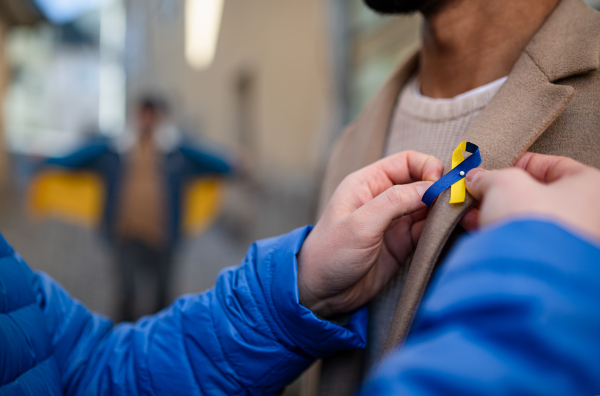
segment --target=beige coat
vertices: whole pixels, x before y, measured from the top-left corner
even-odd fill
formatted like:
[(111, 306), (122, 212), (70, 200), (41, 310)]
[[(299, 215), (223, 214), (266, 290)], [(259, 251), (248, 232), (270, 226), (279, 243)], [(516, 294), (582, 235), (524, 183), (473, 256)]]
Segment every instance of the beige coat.
[[(484, 169), (497, 169), (511, 166), (527, 151), (570, 157), (600, 169), (600, 14), (579, 0), (562, 0), (522, 53), (504, 85), (468, 130), (464, 139), (480, 146)], [(334, 149), (326, 174), (322, 191), (321, 208), (326, 204), (337, 186), (346, 175), (382, 158), (393, 112), (401, 88), (418, 67), (418, 54), (415, 54), (394, 73), (358, 118), (341, 136)], [(405, 269), (406, 281), (397, 284), (403, 288), (395, 312), (388, 312), (394, 317), (385, 348), (401, 345), (407, 335), (426, 288), (440, 256), (463, 214), (476, 202), (469, 196), (464, 204), (448, 205), (449, 189), (440, 198), (430, 212), (411, 264)], [(304, 381), (303, 395), (352, 395), (362, 378), (361, 351), (348, 351), (339, 354), (314, 367)]]

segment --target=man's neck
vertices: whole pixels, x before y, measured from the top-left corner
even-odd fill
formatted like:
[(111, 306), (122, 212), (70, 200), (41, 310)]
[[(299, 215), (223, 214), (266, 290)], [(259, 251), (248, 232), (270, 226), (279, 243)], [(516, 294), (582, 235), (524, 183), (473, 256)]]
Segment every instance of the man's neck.
[(419, 74), (422, 94), (434, 98), (450, 98), (508, 75), (525, 47), (557, 5), (560, 0), (533, 1), (515, 0), (492, 1), (488, 0), (449, 0), (438, 8), (424, 12), (425, 20), (422, 29), (422, 47)]

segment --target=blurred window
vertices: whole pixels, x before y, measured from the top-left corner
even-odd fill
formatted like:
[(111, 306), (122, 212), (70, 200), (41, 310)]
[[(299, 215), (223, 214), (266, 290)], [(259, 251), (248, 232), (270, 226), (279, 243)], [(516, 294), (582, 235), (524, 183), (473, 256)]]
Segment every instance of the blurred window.
[(16, 77), (8, 83), (3, 105), (5, 138), (9, 152), (50, 156), (60, 155), (70, 151), (88, 137), (95, 134), (115, 135), (123, 132), (125, 121), (125, 79), (122, 62), (125, 34), (123, 0), (52, 0), (40, 0), (40, 4), (45, 4), (45, 11), (58, 20), (70, 20), (61, 24), (43, 23), (33, 26), (25, 26), (12, 29), (6, 39), (7, 60)]
[(586, 3), (592, 7), (598, 10), (600, 10), (600, 0), (585, 0)]
[(98, 7), (103, 0), (34, 0), (44, 12), (44, 13), (52, 22), (60, 24), (71, 21), (82, 14)]
[(352, 118), (356, 116), (383, 84), (390, 74), (410, 52), (415, 46), (418, 41), (418, 30), (420, 22), (420, 16), (416, 14), (411, 16), (382, 16), (375, 13), (365, 6), (363, 0), (351, 0), (348, 16), (350, 20), (350, 33), (349, 38), (351, 65), (349, 87), (351, 99), (349, 105)]

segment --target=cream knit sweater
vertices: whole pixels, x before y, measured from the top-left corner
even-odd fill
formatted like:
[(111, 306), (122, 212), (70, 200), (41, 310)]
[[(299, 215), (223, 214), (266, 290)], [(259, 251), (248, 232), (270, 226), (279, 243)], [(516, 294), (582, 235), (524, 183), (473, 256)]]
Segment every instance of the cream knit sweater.
[(392, 122), (386, 150), (386, 156), (405, 150), (413, 150), (436, 156), (445, 163), (450, 159), (453, 151), (462, 140), (464, 135), (474, 120), (487, 105), (506, 80), (506, 77), (462, 94), (451, 99), (433, 99), (423, 96), (420, 92), (418, 78), (411, 78), (401, 92)]

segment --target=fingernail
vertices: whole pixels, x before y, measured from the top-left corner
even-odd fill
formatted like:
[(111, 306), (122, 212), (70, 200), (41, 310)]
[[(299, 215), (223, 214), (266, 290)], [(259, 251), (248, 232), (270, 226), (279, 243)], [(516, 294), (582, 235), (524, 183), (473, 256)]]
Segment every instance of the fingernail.
[(432, 183), (427, 183), (429, 184), (419, 184), (415, 186), (416, 189), (420, 196), (423, 197), (423, 196)]
[(429, 175), (425, 175), (422, 180), (425, 181), (435, 182), (441, 178), (442, 177), (436, 174), (427, 174)]
[(475, 168), (468, 172), (465, 179), (467, 183), (471, 183), (476, 176), (476, 175), (481, 173), (484, 172), (488, 172), (484, 169), (480, 168)]
[(440, 173), (433, 173), (426, 175), (423, 179), (423, 181), (426, 181), (434, 183), (435, 182), (439, 180), (442, 176), (442, 172), (440, 170)]

